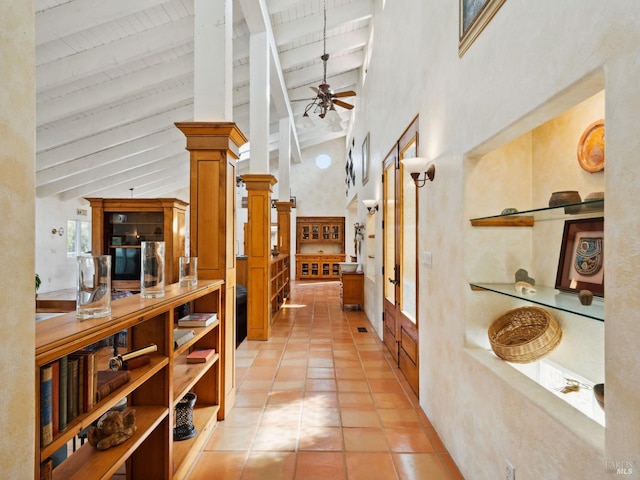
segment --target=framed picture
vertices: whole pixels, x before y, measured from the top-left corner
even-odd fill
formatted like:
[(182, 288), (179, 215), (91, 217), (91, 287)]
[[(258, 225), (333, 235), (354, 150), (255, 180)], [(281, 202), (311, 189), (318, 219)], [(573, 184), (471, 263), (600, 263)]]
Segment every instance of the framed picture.
[(561, 247), (555, 288), (564, 291), (576, 293), (580, 290), (587, 289), (597, 296), (604, 297), (604, 217), (565, 221), (563, 236)]
[(362, 144), (362, 153), (361, 157), (362, 165), (362, 183), (363, 187), (368, 181), (369, 171), (369, 134), (368, 132)]
[(490, 21), (505, 1), (506, 0), (459, 0), (459, 57), (461, 57)]

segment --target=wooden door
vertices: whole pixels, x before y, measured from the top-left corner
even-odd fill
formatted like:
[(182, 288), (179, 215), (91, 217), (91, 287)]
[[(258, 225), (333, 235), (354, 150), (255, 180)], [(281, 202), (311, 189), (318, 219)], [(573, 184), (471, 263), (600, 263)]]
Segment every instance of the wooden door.
[(411, 177), (403, 168), (400, 159), (417, 156), (417, 140), (418, 123), (417, 116), (384, 161), (383, 179), (384, 211), (383, 234), (384, 268), (383, 341), (392, 354), (416, 394), (419, 390), (419, 353), (418, 316), (418, 270), (417, 257), (418, 211), (416, 187)]
[(397, 249), (399, 254), (400, 278), (398, 287), (400, 291), (399, 314), (399, 366), (417, 395), (419, 387), (419, 364), (418, 307), (418, 253), (417, 249), (418, 217), (417, 189), (413, 180), (403, 167), (401, 162), (403, 158), (417, 157), (417, 133), (418, 123), (416, 119), (401, 138), (399, 144), (399, 192), (398, 199), (400, 215), (398, 219), (400, 239)]
[(383, 171), (383, 276), (384, 280), (383, 287), (383, 340), (397, 363), (399, 358), (399, 339), (398, 303), (399, 293), (399, 268), (396, 245), (398, 221), (396, 221), (397, 215), (397, 204), (396, 197), (398, 174), (397, 144), (384, 160)]

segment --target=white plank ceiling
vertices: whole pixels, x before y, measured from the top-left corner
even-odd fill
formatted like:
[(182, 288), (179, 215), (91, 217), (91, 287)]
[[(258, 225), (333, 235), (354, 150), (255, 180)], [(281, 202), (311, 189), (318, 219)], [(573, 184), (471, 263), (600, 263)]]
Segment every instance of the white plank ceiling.
[[(162, 197), (189, 186), (189, 165), (184, 136), (174, 127), (174, 122), (193, 120), (194, 0), (35, 0), (37, 81), (36, 182), (38, 198), (56, 196), (63, 200), (89, 196), (120, 197), (136, 197)], [(272, 106), (270, 118), (270, 155), (277, 159), (279, 119), (288, 116), (293, 120), (296, 157), (301, 149), (347, 135), (353, 111), (337, 108), (341, 121), (339, 131), (331, 131), (325, 122), (317, 122), (315, 127), (303, 129), (301, 120), (304, 108), (309, 102), (292, 100), (312, 98), (315, 94), (310, 88), (322, 84), (323, 20), (323, 0), (234, 0), (233, 51), (233, 119), (249, 139), (249, 35), (257, 18), (268, 18), (279, 57), (272, 63), (281, 82), (272, 82)], [(371, 38), (372, 19), (379, 0), (327, 0), (327, 80), (334, 91), (353, 90), (358, 92)], [(357, 97), (341, 99), (357, 106)], [(266, 6), (267, 15), (259, 15)]]

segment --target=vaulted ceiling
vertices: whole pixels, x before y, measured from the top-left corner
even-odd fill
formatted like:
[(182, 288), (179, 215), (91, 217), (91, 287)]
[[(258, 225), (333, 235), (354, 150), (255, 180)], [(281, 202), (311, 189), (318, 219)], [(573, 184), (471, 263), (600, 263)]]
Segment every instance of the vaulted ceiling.
[[(189, 169), (184, 137), (173, 122), (193, 120), (194, 0), (35, 0), (37, 81), (36, 184), (38, 197), (58, 196), (62, 201), (87, 196), (125, 197), (164, 197), (189, 185)], [(281, 88), (273, 84), (270, 120), (270, 155), (277, 158), (279, 119), (289, 116), (293, 122), (296, 160), (301, 149), (346, 135), (354, 111), (337, 108), (341, 120), (338, 128), (329, 129), (326, 122), (317, 121), (312, 128), (302, 128), (302, 115), (308, 100), (316, 94), (309, 88), (322, 84), (323, 20), (323, 0), (233, 0), (233, 119), (249, 139), (249, 39), (256, 15), (266, 8), (272, 40), (277, 48), (278, 58), (272, 61), (272, 76), (280, 77)], [(327, 0), (327, 80), (334, 91), (353, 90), (358, 93), (372, 35), (372, 19), (378, 0)], [(357, 106), (357, 97), (344, 100)]]

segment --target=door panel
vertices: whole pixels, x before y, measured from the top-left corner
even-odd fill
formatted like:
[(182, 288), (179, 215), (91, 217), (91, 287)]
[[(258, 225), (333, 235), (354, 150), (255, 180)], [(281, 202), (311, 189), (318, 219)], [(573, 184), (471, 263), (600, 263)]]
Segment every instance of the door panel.
[(417, 157), (417, 119), (408, 129), (400, 140), (399, 150), (400, 204), (400, 240), (399, 250), (401, 262), (400, 303), (399, 326), (401, 333), (399, 337), (400, 367), (414, 391), (418, 394), (419, 384), (418, 351), (419, 351), (417, 290), (418, 286), (417, 240), (418, 228), (418, 215), (417, 190), (414, 181), (404, 168), (401, 159)]
[(401, 329), (400, 341), (401, 349), (410, 359), (414, 365), (417, 365), (418, 357), (418, 346), (415, 338), (411, 329), (407, 329), (406, 326), (401, 326), (400, 331)]
[(396, 337), (396, 333), (398, 330), (398, 326), (396, 320), (396, 309), (395, 304), (391, 304), (386, 298), (384, 301), (383, 341), (393, 356), (397, 363), (398, 357), (398, 347), (399, 343)]
[(384, 289), (383, 310), (383, 341), (397, 362), (398, 358), (398, 331), (396, 293), (397, 287), (398, 269), (396, 263), (396, 210), (397, 206), (396, 194), (397, 151), (395, 147), (387, 156), (384, 161), (383, 186), (384, 197), (383, 204), (383, 243), (384, 261), (383, 268), (384, 274), (383, 279)]

